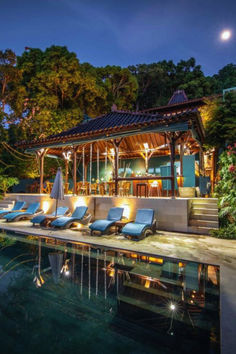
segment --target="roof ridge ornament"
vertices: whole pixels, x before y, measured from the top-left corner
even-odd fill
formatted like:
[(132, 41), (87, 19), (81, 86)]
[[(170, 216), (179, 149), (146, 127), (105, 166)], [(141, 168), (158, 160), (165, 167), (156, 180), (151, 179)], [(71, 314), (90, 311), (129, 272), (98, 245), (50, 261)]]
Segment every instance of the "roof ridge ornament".
[(114, 103), (113, 102), (111, 109), (112, 112), (116, 112), (118, 109), (117, 110), (117, 105)]

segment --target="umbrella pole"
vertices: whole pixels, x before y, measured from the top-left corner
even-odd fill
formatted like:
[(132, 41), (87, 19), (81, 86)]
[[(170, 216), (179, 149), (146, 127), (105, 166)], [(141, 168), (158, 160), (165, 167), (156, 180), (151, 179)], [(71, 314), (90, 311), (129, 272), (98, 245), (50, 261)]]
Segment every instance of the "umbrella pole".
[(57, 212), (58, 204), (58, 199), (56, 199), (56, 209), (55, 216), (57, 216)]

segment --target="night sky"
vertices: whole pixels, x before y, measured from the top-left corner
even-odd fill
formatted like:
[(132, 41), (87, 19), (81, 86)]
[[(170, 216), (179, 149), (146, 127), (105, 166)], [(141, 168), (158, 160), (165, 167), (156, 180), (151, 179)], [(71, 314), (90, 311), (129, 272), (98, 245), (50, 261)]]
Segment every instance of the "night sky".
[[(166, 59), (175, 61), (195, 57), (206, 75), (212, 75), (225, 65), (229, 63), (236, 63), (236, 0), (100, 0), (0, 0), (0, 34), (1, 38), (0, 49), (12, 48), (18, 55), (23, 52), (25, 46), (44, 49), (54, 44), (59, 45), (66, 45), (70, 51), (75, 51), (81, 62), (89, 62), (96, 66), (114, 65), (127, 66), (132, 64), (149, 63)], [(232, 38), (224, 43), (220, 39), (220, 33), (224, 28), (232, 30)]]

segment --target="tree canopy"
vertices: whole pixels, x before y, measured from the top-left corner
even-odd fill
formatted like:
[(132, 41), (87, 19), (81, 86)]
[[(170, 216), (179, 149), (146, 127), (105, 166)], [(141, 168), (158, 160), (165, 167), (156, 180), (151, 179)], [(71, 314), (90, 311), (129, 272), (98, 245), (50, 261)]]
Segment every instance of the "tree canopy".
[[(44, 137), (70, 128), (79, 124), (84, 115), (95, 117), (110, 112), (113, 103), (121, 110), (141, 110), (167, 104), (174, 91), (178, 89), (184, 89), (189, 99), (220, 93), (225, 88), (236, 86), (236, 65), (231, 63), (227, 65), (211, 77), (205, 76), (199, 64), (192, 58), (175, 63), (171, 60), (163, 60), (148, 64), (141, 64), (131, 65), (126, 68), (115, 66), (95, 67), (89, 63), (80, 63), (75, 53), (71, 52), (64, 46), (58, 46), (54, 45), (44, 50), (37, 48), (27, 48), (19, 57), (10, 49), (0, 51), (0, 136), (2, 144), (0, 146), (0, 164), (7, 168), (7, 172), (11, 174), (13, 167), (10, 165), (18, 166), (18, 176), (37, 176), (37, 167), (33, 160), (19, 155), (16, 157), (11, 151), (11, 163), (9, 163), (9, 152), (6, 144), (13, 145), (18, 141)], [(205, 111), (208, 140), (208, 145), (223, 146), (227, 141), (232, 142), (235, 135), (235, 98), (226, 98), (223, 104), (214, 103), (208, 106), (208, 112)]]

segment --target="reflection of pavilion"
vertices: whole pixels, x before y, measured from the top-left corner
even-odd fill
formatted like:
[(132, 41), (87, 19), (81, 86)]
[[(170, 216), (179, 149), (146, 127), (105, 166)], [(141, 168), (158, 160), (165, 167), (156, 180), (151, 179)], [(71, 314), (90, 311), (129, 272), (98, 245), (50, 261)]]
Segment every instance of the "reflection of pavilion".
[[(147, 186), (148, 191), (147, 195), (157, 193), (163, 196), (169, 193), (174, 196), (179, 186), (195, 187), (195, 174), (200, 172), (195, 170), (195, 160), (198, 161), (200, 170), (204, 170), (204, 161), (202, 147), (204, 140), (204, 131), (199, 108), (205, 104), (203, 98), (189, 101), (184, 91), (177, 91), (170, 100), (168, 105), (141, 112), (127, 112), (114, 110), (106, 115), (92, 119), (87, 119), (76, 127), (41, 140), (18, 144), (29, 152), (35, 152), (40, 162), (40, 194), (43, 190), (44, 161), (45, 155), (65, 159), (65, 192), (69, 191), (69, 162), (73, 160), (73, 194), (96, 194), (123, 195), (136, 194), (138, 190), (137, 184), (142, 184)], [(158, 186), (159, 190), (156, 193), (152, 186)]]
[[(196, 328), (207, 333), (211, 329), (209, 325), (219, 314), (219, 270), (216, 266), (178, 260), (123, 251), (122, 252), (109, 249), (99, 249), (83, 244), (73, 244), (71, 248), (67, 242), (62, 246), (67, 250), (63, 258), (69, 260), (71, 276), (63, 280), (75, 282), (78, 288), (78, 294), (92, 302), (102, 298), (108, 305), (111, 298), (117, 297), (118, 312), (122, 316), (138, 321), (147, 321), (147, 325), (160, 326), (164, 328), (166, 334), (171, 320), (171, 328), (180, 327), (183, 331), (186, 325), (189, 331)], [(174, 305), (174, 313), (169, 308)]]

